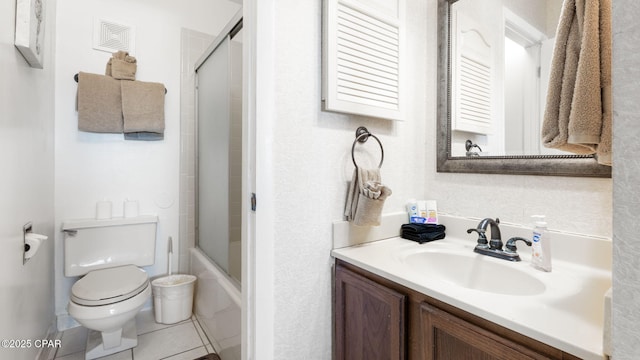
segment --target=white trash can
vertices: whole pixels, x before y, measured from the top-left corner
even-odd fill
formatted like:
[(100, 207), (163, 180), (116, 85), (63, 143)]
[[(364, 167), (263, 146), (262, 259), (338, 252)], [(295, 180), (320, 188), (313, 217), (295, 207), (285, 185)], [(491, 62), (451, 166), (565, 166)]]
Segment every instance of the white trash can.
[(154, 280), (151, 282), (154, 301), (155, 318), (156, 322), (166, 324), (173, 324), (188, 319), (192, 313), (194, 287), (196, 279), (194, 275), (177, 274), (165, 276)]

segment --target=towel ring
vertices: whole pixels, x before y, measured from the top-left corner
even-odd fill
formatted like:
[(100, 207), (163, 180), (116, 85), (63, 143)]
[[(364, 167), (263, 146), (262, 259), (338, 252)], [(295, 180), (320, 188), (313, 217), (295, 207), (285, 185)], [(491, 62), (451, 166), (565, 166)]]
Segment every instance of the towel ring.
[(355, 147), (357, 142), (363, 143), (367, 141), (369, 137), (373, 137), (378, 143), (380, 147), (381, 151), (381, 157), (380, 162), (378, 168), (381, 168), (384, 158), (384, 149), (382, 144), (378, 137), (372, 134), (364, 127), (359, 127), (356, 131), (356, 138), (353, 143), (351, 151), (352, 160), (357, 169), (358, 167), (355, 158), (354, 153)]

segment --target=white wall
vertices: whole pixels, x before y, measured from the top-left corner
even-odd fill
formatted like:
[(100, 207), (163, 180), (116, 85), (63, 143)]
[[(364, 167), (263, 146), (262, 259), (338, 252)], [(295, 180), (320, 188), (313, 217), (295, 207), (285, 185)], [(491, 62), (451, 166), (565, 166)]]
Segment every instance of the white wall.
[(640, 109), (636, 94), (640, 91), (640, 28), (635, 15), (640, 14), (640, 3), (632, 0), (615, 0), (613, 4), (613, 106), (614, 114), (613, 125), (614, 137), (613, 160), (614, 164), (613, 175), (614, 180), (613, 197), (615, 206), (613, 213), (614, 238), (613, 289), (612, 303), (613, 307), (613, 334), (612, 338), (613, 356), (614, 360), (633, 360), (639, 358), (640, 350), (640, 301), (640, 272), (637, 267), (640, 256), (640, 250), (638, 213), (640, 212), (640, 193), (637, 188), (640, 178), (640, 159), (637, 154), (640, 149), (640, 145), (637, 140), (640, 135), (640, 128), (638, 124)]
[[(56, 141), (55, 202), (55, 222), (57, 230), (64, 219), (94, 217), (96, 201), (106, 198), (114, 202), (114, 216), (122, 216), (122, 202), (126, 197), (140, 201), (140, 213), (157, 213), (159, 217), (155, 264), (147, 269), (150, 276), (167, 273), (167, 238), (173, 236), (175, 248), (179, 248), (179, 193), (181, 28), (186, 27), (202, 32), (215, 34), (221, 30), (231, 16), (239, 9), (239, 5), (225, 0), (212, 1), (192, 0), (188, 2), (139, 0), (134, 1), (76, 0), (66, 0), (58, 2), (56, 44), (57, 44), (55, 132)], [(123, 135), (86, 133), (77, 131), (77, 114), (75, 110), (76, 85), (72, 76), (80, 71), (102, 74), (110, 54), (92, 49), (93, 17), (101, 18), (136, 27), (136, 50), (133, 54), (138, 60), (137, 80), (162, 82), (167, 89), (165, 108), (166, 129), (164, 142), (123, 141)], [(55, 240), (56, 252), (56, 313), (59, 318), (58, 328), (62, 329), (73, 325), (66, 312), (70, 288), (75, 279), (63, 277), (62, 234), (57, 231)], [(178, 254), (174, 252), (174, 268), (178, 267)]]
[[(44, 59), (44, 69), (34, 69), (29, 67), (13, 44), (15, 33), (15, 0), (0, 0), (0, 164), (2, 171), (0, 178), (0, 282), (0, 339), (40, 339), (46, 336), (49, 328), (55, 330), (53, 302), (53, 243), (54, 227), (53, 192), (54, 151), (53, 114), (54, 105), (53, 86), (53, 30), (55, 1), (46, 1)], [(22, 227), (28, 222), (32, 222), (34, 231), (45, 234), (50, 238), (27, 264), (22, 263), (23, 244)], [(12, 350), (0, 348), (0, 359), (34, 359), (40, 349), (33, 348)]]
[[(263, 229), (258, 221), (256, 245), (261, 244), (265, 236), (273, 230), (273, 252), (261, 252), (258, 267), (269, 263), (268, 257), (273, 256), (273, 340), (273, 354), (260, 354), (260, 359), (331, 359), (331, 275), (332, 221), (342, 220), (347, 190), (353, 168), (350, 152), (357, 126), (363, 125), (380, 138), (385, 150), (382, 179), (394, 192), (385, 202), (385, 212), (399, 211), (409, 197), (423, 198), (425, 159), (436, 154), (430, 153), (424, 127), (426, 91), (425, 63), (426, 43), (425, 3), (421, 0), (407, 1), (407, 61), (408, 77), (406, 122), (398, 122), (321, 112), (321, 1), (284, 0), (272, 2), (274, 18), (274, 44), (257, 44), (273, 48), (274, 72), (272, 87), (269, 91), (273, 94), (273, 123), (264, 124), (271, 117), (259, 112), (257, 120), (259, 144), (268, 145), (257, 149), (259, 160), (272, 163), (258, 165), (258, 181), (264, 183), (260, 170), (263, 165), (271, 169), (271, 177), (266, 181), (273, 186), (273, 194), (258, 193), (257, 218), (273, 217), (274, 222)], [(379, 149), (375, 140), (357, 146), (362, 166), (375, 166), (379, 160)], [(269, 311), (270, 299), (260, 299), (260, 310)], [(263, 340), (258, 332), (257, 341)]]

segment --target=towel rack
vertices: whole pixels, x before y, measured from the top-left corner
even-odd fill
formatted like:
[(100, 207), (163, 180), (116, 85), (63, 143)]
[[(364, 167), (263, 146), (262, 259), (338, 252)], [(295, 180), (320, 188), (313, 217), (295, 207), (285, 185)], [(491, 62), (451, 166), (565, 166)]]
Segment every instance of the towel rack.
[(384, 158), (384, 149), (382, 144), (380, 140), (374, 135), (370, 133), (366, 127), (361, 126), (357, 128), (356, 133), (356, 138), (353, 143), (351, 151), (352, 160), (357, 169), (358, 167), (355, 158), (354, 153), (355, 147), (357, 142), (364, 143), (370, 138), (368, 137), (373, 137), (378, 143), (380, 147), (381, 151), (381, 157), (380, 162), (378, 168), (381, 168)]
[[(76, 83), (79, 81), (79, 80), (77, 72), (74, 76), (74, 79)], [(167, 89), (165, 87), (165, 94), (167, 93)]]

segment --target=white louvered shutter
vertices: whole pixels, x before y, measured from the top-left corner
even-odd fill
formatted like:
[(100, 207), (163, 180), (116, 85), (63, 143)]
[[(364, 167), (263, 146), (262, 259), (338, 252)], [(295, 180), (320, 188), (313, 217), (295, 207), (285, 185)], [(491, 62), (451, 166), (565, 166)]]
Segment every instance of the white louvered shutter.
[(493, 98), (495, 91), (495, 76), (493, 70), (493, 52), (492, 47), (478, 22), (457, 12), (453, 12), (451, 26), (452, 41), (451, 46), (451, 61), (456, 65), (452, 67), (451, 111), (452, 129), (482, 134), (490, 134), (492, 130), (492, 119), (496, 117), (493, 113)]
[(403, 0), (325, 0), (323, 39), (323, 101), (325, 110), (349, 113), (396, 120), (402, 120), (402, 87), (403, 69), (401, 65), (403, 33)]

